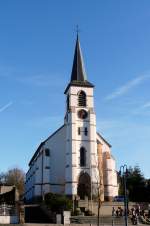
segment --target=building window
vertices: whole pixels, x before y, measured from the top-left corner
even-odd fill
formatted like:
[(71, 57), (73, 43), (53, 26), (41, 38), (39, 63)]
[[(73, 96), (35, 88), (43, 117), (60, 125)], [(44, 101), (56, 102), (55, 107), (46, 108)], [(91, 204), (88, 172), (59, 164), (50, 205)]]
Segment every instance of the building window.
[(48, 166), (46, 166), (45, 169), (50, 169), (50, 167)]
[(78, 128), (78, 135), (82, 134), (81, 133), (81, 130), (79, 126)]
[(85, 126), (84, 133), (86, 137), (88, 134), (87, 126), (86, 128)]
[(45, 156), (48, 156), (46, 157), (50, 156), (50, 151), (47, 147), (47, 149), (45, 149)]
[(86, 93), (84, 91), (80, 91), (78, 95), (78, 106), (86, 107)]
[(80, 166), (82, 167), (86, 166), (86, 149), (83, 147), (81, 147), (80, 150)]

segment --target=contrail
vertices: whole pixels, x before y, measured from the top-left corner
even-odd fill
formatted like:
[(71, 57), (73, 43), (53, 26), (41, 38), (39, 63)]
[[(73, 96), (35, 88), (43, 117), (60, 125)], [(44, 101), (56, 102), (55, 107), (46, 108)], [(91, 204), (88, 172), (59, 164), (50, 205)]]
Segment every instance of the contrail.
[(9, 103), (0, 108), (0, 113), (4, 111), (8, 108), (13, 104), (13, 102), (9, 102)]
[(123, 95), (133, 88), (139, 85), (144, 81), (148, 79), (150, 79), (150, 74), (144, 74), (146, 75), (142, 75), (133, 79), (133, 80), (128, 81), (127, 83), (117, 89), (113, 92), (107, 96), (106, 95), (105, 100), (107, 100), (108, 101), (116, 98)]

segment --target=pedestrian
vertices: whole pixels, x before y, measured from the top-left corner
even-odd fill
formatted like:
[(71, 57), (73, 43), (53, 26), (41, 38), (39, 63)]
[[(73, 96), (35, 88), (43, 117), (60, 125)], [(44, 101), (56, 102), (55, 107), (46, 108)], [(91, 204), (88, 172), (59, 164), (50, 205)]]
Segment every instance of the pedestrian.
[(115, 210), (114, 205), (112, 208), (112, 216), (115, 216), (116, 211)]
[(117, 208), (116, 213), (117, 218), (118, 217), (119, 213)]

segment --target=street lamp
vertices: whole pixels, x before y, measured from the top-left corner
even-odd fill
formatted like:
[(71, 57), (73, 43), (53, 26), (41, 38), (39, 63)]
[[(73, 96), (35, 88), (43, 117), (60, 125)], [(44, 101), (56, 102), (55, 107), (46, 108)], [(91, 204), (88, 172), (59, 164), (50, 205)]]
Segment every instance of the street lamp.
[(127, 195), (127, 190), (126, 183), (127, 169), (127, 165), (125, 164), (120, 167), (120, 171), (119, 172), (120, 176), (123, 176), (123, 180), (124, 194), (124, 205), (125, 219), (125, 226), (128, 226), (128, 210)]

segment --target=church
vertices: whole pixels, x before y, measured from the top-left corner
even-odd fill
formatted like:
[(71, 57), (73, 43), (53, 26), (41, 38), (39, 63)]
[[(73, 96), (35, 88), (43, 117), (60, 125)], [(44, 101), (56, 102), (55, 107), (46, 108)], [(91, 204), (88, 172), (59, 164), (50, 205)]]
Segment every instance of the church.
[(76, 198), (83, 199), (87, 198), (92, 199), (100, 194), (101, 200), (111, 201), (114, 197), (118, 195), (118, 190), (116, 166), (115, 160), (111, 153), (111, 145), (96, 131), (96, 115), (94, 105), (94, 85), (88, 81), (85, 70), (78, 34), (77, 35), (72, 69), (71, 78), (64, 92), (66, 96), (66, 110), (63, 125), (59, 128), (39, 145), (29, 163), (29, 169), (26, 175), (25, 190), (25, 200), (30, 201), (44, 197), (45, 194), (51, 192), (51, 193), (64, 194), (72, 199)]

